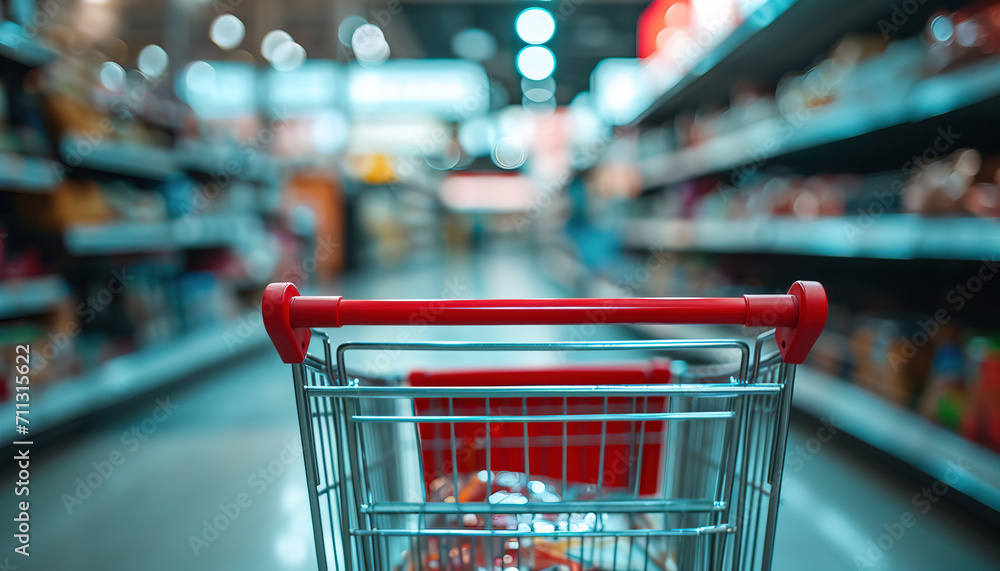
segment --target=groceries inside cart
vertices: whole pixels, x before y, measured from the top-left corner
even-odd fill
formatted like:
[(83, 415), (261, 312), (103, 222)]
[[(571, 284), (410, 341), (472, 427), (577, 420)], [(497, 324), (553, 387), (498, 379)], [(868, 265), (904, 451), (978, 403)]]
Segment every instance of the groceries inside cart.
[[(788, 294), (708, 299), (374, 301), (300, 296), (292, 284), (271, 284), (264, 297), (265, 326), (284, 361), (293, 365), (317, 555), (321, 569), (587, 571), (770, 568), (794, 366), (805, 356), (826, 321), (826, 297), (820, 284), (798, 281)], [(724, 323), (773, 328), (752, 340), (676, 340), (485, 343), (470, 340), (414, 343), (348, 342), (335, 346), (321, 327), (406, 324), (410, 315), (433, 302), (439, 325), (516, 325), (590, 323), (597, 310), (605, 323)]]

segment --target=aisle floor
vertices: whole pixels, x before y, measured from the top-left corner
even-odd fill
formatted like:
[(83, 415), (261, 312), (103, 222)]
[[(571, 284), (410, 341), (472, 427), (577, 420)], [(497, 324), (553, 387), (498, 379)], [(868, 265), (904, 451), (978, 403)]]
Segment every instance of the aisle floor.
[[(290, 372), (270, 349), (189, 382), (144, 398), (126, 412), (115, 411), (88, 429), (61, 436), (48, 446), (35, 448), (32, 468), (31, 514), (33, 529), (30, 564), (10, 559), (21, 570), (307, 570), (315, 567)], [(780, 570), (905, 569), (995, 569), (1000, 567), (1000, 547), (974, 524), (958, 518), (942, 506), (928, 503), (927, 511), (912, 498), (922, 490), (910, 482), (897, 479), (853, 452), (851, 439), (835, 437), (817, 447), (816, 426), (792, 424), (789, 450), (810, 450), (788, 467), (778, 528), (775, 568)], [(434, 264), (378, 279), (344, 283), (343, 293), (359, 297), (437, 297), (452, 291), (464, 297), (543, 297), (563, 294), (537, 276), (526, 259), (501, 257), (482, 263)], [(519, 329), (445, 328), (428, 334), (437, 338), (472, 338), (495, 340), (557, 339), (567, 334), (566, 328)], [(369, 329), (335, 332), (336, 339), (384, 339), (388, 329)], [(228, 512), (226, 527), (208, 542), (204, 538), (205, 522)], [(128, 430), (154, 418), (155, 430), (144, 442), (127, 436)], [(889, 529), (906, 531), (885, 551), (872, 548)], [(14, 495), (4, 493), (0, 511), (14, 514)], [(908, 512), (914, 514), (916, 524), (905, 528), (894, 526)], [(242, 493), (250, 499), (236, 516), (232, 505)], [(7, 473), (0, 483), (5, 489), (13, 488), (13, 474)], [(3, 537), (4, 554), (12, 553), (11, 536)], [(609, 329), (598, 334), (610, 338), (622, 331)], [(109, 472), (110, 459), (125, 459)]]

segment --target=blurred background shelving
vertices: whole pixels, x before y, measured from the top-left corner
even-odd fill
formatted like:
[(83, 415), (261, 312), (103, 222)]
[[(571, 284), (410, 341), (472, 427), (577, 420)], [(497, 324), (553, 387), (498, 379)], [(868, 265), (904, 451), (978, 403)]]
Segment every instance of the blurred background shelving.
[[(264, 284), (284, 276), (307, 284), (317, 272), (327, 278), (335, 274), (339, 252), (329, 252), (305, 271), (291, 262), (318, 255), (314, 216), (329, 215), (320, 207), (307, 212), (294, 196), (296, 169), (287, 169), (269, 146), (233, 136), (234, 125), (251, 132), (265, 129), (269, 118), (256, 110), (226, 118), (204, 118), (176, 96), (170, 69), (154, 61), (156, 72), (135, 70), (138, 53), (116, 52), (129, 71), (113, 61), (91, 60), (101, 54), (66, 27), (34, 25), (53, 16), (39, 13), (33, 3), (3, 3), (0, 19), (0, 230), (0, 388), (0, 411), (11, 411), (13, 348), (28, 343), (34, 351), (32, 426), (37, 435), (257, 350), (266, 338), (260, 326), (238, 331), (230, 324), (251, 319)], [(337, 192), (337, 179), (319, 169), (311, 175)]]
[(958, 218), (932, 219), (910, 214), (888, 214), (879, 217), (861, 230), (856, 218), (839, 216), (815, 220), (785, 219), (745, 219), (731, 220), (707, 219), (701, 220), (644, 218), (630, 219), (622, 222), (622, 241), (625, 246), (638, 249), (646, 248), (660, 251), (716, 253), (760, 253), (878, 259), (977, 260), (990, 257), (1000, 250), (1000, 224), (994, 219), (968, 219)]
[[(32, 27), (33, 2), (1, 1), (0, 45), (0, 415), (10, 410), (12, 347), (29, 342), (42, 357), (35, 375), (40, 426), (56, 428), (262, 347), (262, 328), (248, 325), (266, 282), (286, 281), (333, 290), (344, 271), (382, 270), (501, 245), (544, 260), (540, 267), (577, 295), (693, 296), (783, 292), (795, 278), (825, 283), (833, 306), (826, 332), (799, 378), (795, 405), (808, 416), (844, 418), (846, 432), (934, 478), (955, 458), (975, 458), (977, 479), (961, 491), (986, 506), (1000, 508), (1000, 304), (996, 304), (1000, 219), (1000, 1), (596, 0), (555, 5), (414, 0), (389, 25), (374, 18), (384, 3), (266, 2), (79, 2), (39, 30)], [(526, 10), (549, 9), (537, 41), (525, 39), (515, 23)], [(88, 29), (93, 22), (113, 22), (102, 32)]]
[(553, 258), (545, 264), (560, 282), (583, 295), (688, 296), (782, 291), (790, 279), (816, 279), (827, 286), (833, 308), (826, 332), (799, 377), (794, 405), (813, 417), (844, 419), (847, 433), (937, 479), (955, 459), (975, 458), (977, 479), (962, 492), (995, 509), (1000, 505), (1000, 440), (990, 435), (1000, 418), (993, 367), (999, 358), (995, 285), (1000, 174), (1000, 145), (994, 135), (1000, 116), (1000, 43), (995, 31), (996, 2), (929, 2), (903, 9), (891, 2), (841, 3), (803, 0), (739, 3), (738, 10), (698, 23), (679, 2), (653, 2), (639, 18), (639, 62), (622, 62), (594, 72), (590, 96), (599, 115), (616, 127), (600, 157), (579, 166), (569, 188), (579, 194), (564, 211), (569, 236), (548, 235)]

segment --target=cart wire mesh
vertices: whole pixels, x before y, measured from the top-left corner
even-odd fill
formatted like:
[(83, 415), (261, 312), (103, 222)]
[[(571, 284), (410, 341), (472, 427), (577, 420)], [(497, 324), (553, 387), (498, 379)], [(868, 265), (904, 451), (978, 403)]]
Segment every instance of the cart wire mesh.
[[(773, 331), (760, 335), (753, 345), (741, 340), (678, 340), (527, 343), (345, 343), (334, 349), (324, 332), (314, 331), (322, 340), (322, 352), (292, 366), (319, 569), (378, 570), (470, 570), (669, 571), (677, 569), (770, 569), (794, 369), (775, 351), (764, 354), (764, 344), (773, 343)], [(409, 385), (405, 380), (351, 375), (344, 363), (348, 351), (403, 351), (556, 352), (645, 351), (662, 355), (727, 351), (736, 356), (731, 363), (678, 370), (668, 384), (622, 384), (612, 375), (597, 385), (435, 387)], [(561, 474), (543, 472), (538, 458), (562, 467)], [(474, 439), (466, 438), (469, 426), (478, 429)]]

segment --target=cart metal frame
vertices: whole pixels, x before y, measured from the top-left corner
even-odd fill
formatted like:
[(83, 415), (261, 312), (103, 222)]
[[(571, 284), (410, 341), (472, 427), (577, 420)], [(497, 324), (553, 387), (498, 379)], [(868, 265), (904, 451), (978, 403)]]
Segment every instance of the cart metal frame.
[[(560, 542), (582, 569), (665, 569), (668, 560), (679, 569), (769, 569), (772, 558), (795, 364), (802, 361), (826, 321), (826, 296), (819, 284), (798, 281), (787, 296), (745, 296), (735, 304), (729, 299), (407, 301), (351, 301), (334, 298), (301, 297), (291, 284), (272, 284), (265, 295), (265, 323), (279, 353), (292, 366), (319, 569), (476, 569), (477, 551), (489, 569), (532, 569), (540, 546)], [(352, 375), (346, 364), (347, 353), (376, 350), (435, 352), (637, 351), (668, 355), (697, 352), (727, 352), (734, 357), (723, 368), (692, 368), (671, 384), (622, 385), (609, 378), (606, 384), (581, 386), (454, 387), (408, 386), (403, 382)], [(598, 482), (582, 491), (566, 482), (549, 482), (559, 500), (529, 502), (529, 493), (507, 495), (497, 481), (505, 466), (492, 466), (490, 429), (485, 430), (485, 501), (455, 501), (460, 487), (454, 426), (458, 423), (523, 423), (523, 466), (529, 467), (528, 426), (537, 422), (562, 423), (563, 474), (571, 438), (566, 426), (576, 422), (601, 423)], [(344, 343), (335, 348), (327, 334), (309, 327), (360, 324), (406, 324), (410, 315), (434, 302), (439, 324), (523, 324), (588, 322), (595, 307), (605, 308), (605, 322), (730, 323), (779, 326), (750, 343), (740, 340), (681, 340), (515, 343), (436, 342), (418, 343)], [(450, 426), (452, 470), (441, 470), (442, 481), (451, 485), (452, 501), (431, 500), (425, 490), (418, 423)], [(609, 422), (629, 422), (630, 457), (623, 464), (631, 490), (608, 490), (602, 483)], [(482, 399), (484, 414), (418, 414), (416, 399), (445, 399), (451, 413), (456, 399)], [(665, 426), (661, 457), (643, 458), (646, 422)], [(638, 493), (643, 462), (658, 462), (662, 473), (656, 496)], [(525, 403), (521, 414), (492, 414), (489, 399), (510, 399), (513, 393)], [(561, 414), (528, 414), (531, 399), (562, 399)], [(582, 397), (603, 399), (603, 411), (576, 415), (567, 403)], [(609, 412), (609, 400), (631, 402), (631, 411)], [(307, 353), (312, 333), (321, 338), (321, 356)], [(646, 409), (651, 400), (665, 404), (658, 410)], [(528, 467), (524, 482), (535, 485)]]

